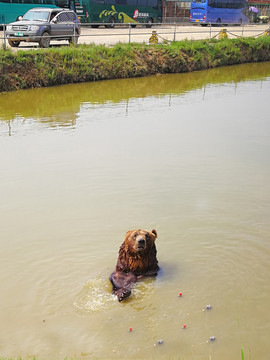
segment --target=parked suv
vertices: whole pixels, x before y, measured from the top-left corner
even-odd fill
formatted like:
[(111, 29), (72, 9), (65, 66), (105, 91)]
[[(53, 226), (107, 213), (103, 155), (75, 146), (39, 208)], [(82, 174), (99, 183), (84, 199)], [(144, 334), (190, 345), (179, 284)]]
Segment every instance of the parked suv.
[(80, 22), (75, 12), (74, 11), (58, 8), (35, 8), (26, 12), (24, 16), (18, 21), (8, 24), (6, 28), (6, 33), (9, 44), (13, 47), (18, 47), (21, 41), (34, 42), (38, 42), (41, 47), (45, 48), (49, 47), (51, 40), (67, 40), (76, 45), (80, 34)]

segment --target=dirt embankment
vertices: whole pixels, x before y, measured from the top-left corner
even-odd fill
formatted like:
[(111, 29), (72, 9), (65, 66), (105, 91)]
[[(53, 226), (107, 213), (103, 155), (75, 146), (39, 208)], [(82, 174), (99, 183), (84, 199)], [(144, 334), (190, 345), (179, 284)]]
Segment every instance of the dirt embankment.
[(112, 47), (89, 45), (83, 45), (76, 47), (66, 47), (13, 52), (9, 50), (0, 50), (0, 92), (22, 89), (57, 85), (71, 83), (102, 80), (109, 79), (137, 77), (158, 74), (187, 72), (206, 69), (221, 66), (251, 62), (270, 61), (270, 36), (266, 36), (255, 39), (251, 38), (227, 39), (219, 40), (183, 41), (160, 45), (132, 44), (118, 44)]

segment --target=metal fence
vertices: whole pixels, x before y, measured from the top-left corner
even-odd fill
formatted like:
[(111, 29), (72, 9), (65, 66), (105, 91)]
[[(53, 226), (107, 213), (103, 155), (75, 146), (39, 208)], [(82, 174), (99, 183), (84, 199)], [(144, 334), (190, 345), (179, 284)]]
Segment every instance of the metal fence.
[[(270, 36), (270, 29), (269, 24), (256, 25), (252, 24), (231, 24), (228, 26), (220, 26), (220, 24), (210, 24), (206, 27), (196, 26), (189, 24), (183, 24), (171, 23), (172, 24), (153, 24), (151, 28), (147, 28), (144, 24), (139, 24), (134, 27), (134, 24), (118, 24), (113, 28), (107, 28), (112, 24), (102, 24), (106, 27), (94, 28), (90, 27), (98, 24), (81, 24), (81, 33), (78, 40), (74, 25), (74, 34), (67, 39), (67, 36), (57, 37), (49, 35), (49, 43), (55, 45), (55, 40), (67, 40), (74, 45), (81, 44), (91, 44), (89, 43), (112, 45), (121, 42), (129, 43), (133, 42), (140, 43), (169, 43), (173, 41), (178, 41), (186, 39), (194, 40), (220, 38), (255, 37), (266, 35)], [(9, 39), (6, 33), (6, 24), (2, 24), (3, 31), (0, 34), (0, 43), (4, 49), (8, 48)], [(21, 36), (15, 40), (24, 44), (30, 41), (28, 37)], [(31, 47), (38, 47), (41, 37), (36, 36), (35, 42), (31, 42)]]

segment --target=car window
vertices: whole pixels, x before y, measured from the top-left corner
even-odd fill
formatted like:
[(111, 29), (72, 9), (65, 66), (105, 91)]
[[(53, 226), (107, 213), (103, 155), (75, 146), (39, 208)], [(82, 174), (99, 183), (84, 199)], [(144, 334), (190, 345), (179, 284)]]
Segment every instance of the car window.
[(44, 21), (48, 21), (50, 13), (51, 12), (45, 11), (27, 11), (23, 17), (23, 20), (29, 20)]
[(54, 11), (53, 11), (50, 16), (50, 21), (56, 16), (58, 12)]
[(71, 12), (67, 13), (67, 14), (69, 21), (70, 21), (74, 22), (72, 21), (76, 20), (76, 16), (75, 13)]
[(59, 14), (57, 18), (58, 22), (66, 22), (70, 21), (68, 14), (69, 13), (63, 12)]

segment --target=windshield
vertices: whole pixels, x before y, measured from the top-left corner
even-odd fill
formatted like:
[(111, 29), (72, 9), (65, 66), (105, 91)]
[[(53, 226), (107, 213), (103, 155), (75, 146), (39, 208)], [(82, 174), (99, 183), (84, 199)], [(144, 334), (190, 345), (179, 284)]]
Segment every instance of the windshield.
[(45, 11), (29, 11), (23, 16), (23, 20), (29, 20), (44, 21), (44, 22), (48, 21), (50, 13), (51, 12)]

